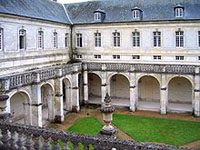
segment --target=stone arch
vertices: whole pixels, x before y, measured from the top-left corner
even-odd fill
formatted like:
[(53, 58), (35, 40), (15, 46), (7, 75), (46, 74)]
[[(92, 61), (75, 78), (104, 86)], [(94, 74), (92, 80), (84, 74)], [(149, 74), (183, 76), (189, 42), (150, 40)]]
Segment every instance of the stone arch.
[(70, 80), (68, 79), (70, 78), (64, 78), (62, 79), (63, 89), (63, 107), (65, 112), (66, 110), (66, 112), (71, 110), (72, 108), (72, 101), (71, 103), (72, 97), (72, 85)]
[(30, 102), (31, 100), (30, 95), (27, 91), (23, 90), (19, 90), (21, 91), (16, 91), (11, 94), (10, 97), (10, 112), (12, 116), (12, 119), (10, 119), (14, 122), (30, 125), (31, 123), (31, 111)]
[(101, 104), (101, 86), (102, 82), (101, 78), (98, 74), (91, 72), (89, 72), (88, 75), (88, 99), (90, 104)]
[(154, 74), (142, 74), (136, 77), (136, 84), (138, 84), (139, 80), (143, 77), (147, 76), (148, 77), (152, 77), (156, 79), (159, 84), (160, 85), (161, 85), (161, 81), (160, 81), (159, 77)]
[(110, 94), (112, 101), (113, 104), (115, 105), (124, 106), (128, 106), (129, 108), (130, 104), (130, 81), (128, 76), (127, 78), (127, 75), (119, 73), (117, 73), (112, 75), (111, 75), (109, 79), (110, 87)]
[(161, 86), (158, 77), (157, 77), (153, 75), (142, 75), (138, 78), (137, 78), (138, 96), (138, 106), (137, 108), (141, 110), (148, 110), (159, 111), (160, 109), (160, 88)]
[(126, 77), (126, 78), (129, 82), (130, 84), (130, 80), (129, 75), (128, 75), (125, 73), (113, 73), (109, 75), (108, 78), (108, 83), (110, 83), (112, 77), (116, 75), (121, 75), (125, 77)]
[(48, 121), (52, 121), (54, 118), (55, 112), (54, 108), (55, 109), (54, 93), (54, 89), (52, 85), (49, 83), (44, 83), (46, 84), (42, 84), (41, 87), (41, 94), (42, 110), (42, 115), (43, 125), (45, 125)]
[(192, 109), (193, 99), (193, 86), (194, 86), (192, 81), (191, 80), (191, 79), (186, 76), (178, 76), (178, 75), (170, 78), (167, 83), (168, 87), (168, 107), (167, 107), (169, 111), (176, 112), (192, 112), (193, 108)]

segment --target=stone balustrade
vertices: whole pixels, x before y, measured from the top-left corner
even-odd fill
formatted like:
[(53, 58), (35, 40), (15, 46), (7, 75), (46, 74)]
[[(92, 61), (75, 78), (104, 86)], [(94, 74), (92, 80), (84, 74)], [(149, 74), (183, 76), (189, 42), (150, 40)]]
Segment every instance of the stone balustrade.
[[(41, 150), (39, 149), (46, 150), (51, 150), (49, 149), (58, 150), (62, 149), (64, 150), (68, 150), (72, 149), (75, 150), (82, 149), (87, 150), (92, 149), (89, 147), (93, 147), (93, 150), (114, 150), (112, 149), (119, 150), (161, 150), (180, 150), (178, 149), (186, 150), (186, 148), (180, 148), (173, 146), (154, 144), (150, 144), (135, 142), (134, 141), (120, 140), (113, 139), (106, 137), (96, 136), (92, 136), (79, 134), (75, 134), (67, 132), (62, 131), (58, 131), (51, 129), (42, 128), (38, 127), (15, 124), (7, 122), (0, 122), (1, 137), (0, 140), (0, 149), (27, 150)], [(81, 143), (83, 148), (79, 148)], [(63, 144), (58, 144), (61, 143)]]
[[(182, 74), (190, 74), (194, 75), (195, 73), (195, 69), (199, 67), (200, 66), (188, 65), (173, 65), (153, 64), (131, 64), (119, 63), (121, 64), (115, 63), (76, 63), (74, 64), (68, 64), (60, 66), (55, 66), (43, 69), (38, 69), (33, 71), (29, 71), (17, 74), (15, 74), (0, 78), (0, 89), (6, 91), (17, 88), (21, 86), (24, 86), (29, 85), (35, 82), (40, 82), (55, 78), (57, 77), (64, 76), (78, 70), (78, 71), (82, 71), (83, 65), (86, 65), (87, 70), (96, 71), (103, 71), (101, 70), (110, 71), (116, 71), (131, 72), (135, 72), (156, 73), (161, 73)], [(61, 74), (59, 74), (59, 70), (61, 70)]]

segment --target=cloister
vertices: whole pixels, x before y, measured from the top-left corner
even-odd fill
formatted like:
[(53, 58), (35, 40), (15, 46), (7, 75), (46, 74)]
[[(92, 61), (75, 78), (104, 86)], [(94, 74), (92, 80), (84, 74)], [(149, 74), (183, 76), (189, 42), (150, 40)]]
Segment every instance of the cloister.
[[(130, 111), (145, 110), (157, 111), (164, 115), (168, 112), (185, 112), (200, 116), (199, 109), (199, 105), (200, 101), (199, 96), (199, 82), (194, 82), (199, 80), (199, 68), (194, 66), (189, 67), (181, 66), (155, 65), (153, 66), (145, 64), (141, 65), (123, 64), (124, 65), (96, 63), (78, 63), (69, 65), (57, 67), (53, 67), (46, 70), (40, 70), (32, 72), (27, 72), (23, 74), (18, 74), (1, 79), (1, 84), (10, 98), (7, 102), (7, 112), (11, 113), (13, 122), (24, 123), (30, 125), (44, 126), (50, 121), (56, 121), (60, 122), (64, 121), (64, 115), (66, 112), (73, 111), (79, 112), (81, 104), (89, 105), (94, 104), (101, 105), (107, 92), (112, 97), (112, 104), (118, 107), (127, 107)], [(170, 70), (169, 69), (173, 70), (173, 74)]]

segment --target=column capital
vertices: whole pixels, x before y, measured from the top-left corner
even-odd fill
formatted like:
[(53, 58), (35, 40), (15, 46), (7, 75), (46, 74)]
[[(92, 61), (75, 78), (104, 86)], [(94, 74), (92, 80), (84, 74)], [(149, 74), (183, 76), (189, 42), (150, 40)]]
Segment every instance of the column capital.
[(134, 86), (130, 86), (130, 89), (132, 89), (136, 88), (135, 84)]
[(107, 86), (106, 82), (105, 84), (102, 84), (100, 85), (104, 87)]
[(159, 89), (164, 91), (167, 90), (167, 87), (162, 87), (164, 88)]

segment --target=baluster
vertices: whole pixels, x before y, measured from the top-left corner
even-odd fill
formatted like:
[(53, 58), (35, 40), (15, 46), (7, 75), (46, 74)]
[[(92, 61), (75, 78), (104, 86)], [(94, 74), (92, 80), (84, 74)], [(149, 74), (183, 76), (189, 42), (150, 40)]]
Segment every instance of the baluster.
[(33, 148), (33, 143), (31, 134), (28, 134), (26, 138), (25, 145), (26, 149), (28, 150), (32, 150)]
[(72, 145), (73, 143), (73, 150), (79, 150), (79, 148), (78, 143), (73, 142)]
[(10, 142), (10, 146), (13, 150), (17, 150), (18, 148), (16, 141), (17, 142), (16, 134), (15, 130), (12, 129), (10, 130), (11, 134)]
[(40, 136), (38, 135), (33, 135), (34, 141), (35, 141), (34, 145), (34, 149), (36, 150), (40, 150), (40, 149), (42, 145), (40, 140)]
[(63, 150), (70, 150), (70, 149), (67, 142), (64, 142), (63, 145)]
[(44, 144), (42, 148), (42, 150), (51, 150), (51, 146), (49, 140), (49, 138), (44, 138)]
[(53, 150), (60, 150), (60, 148), (59, 144), (58, 139), (53, 139), (54, 143)]
[(24, 147), (24, 143), (23, 139), (24, 141), (23, 137), (23, 133), (19, 132), (18, 135), (18, 139), (17, 143), (18, 147), (19, 150), (26, 150), (25, 145)]
[(1, 140), (4, 146), (7, 147), (9, 146), (9, 135), (7, 129), (2, 129), (2, 136)]

